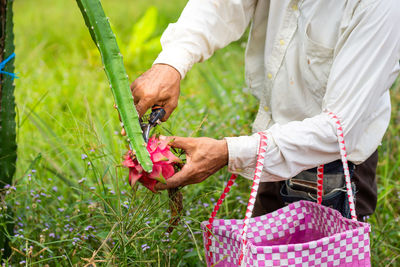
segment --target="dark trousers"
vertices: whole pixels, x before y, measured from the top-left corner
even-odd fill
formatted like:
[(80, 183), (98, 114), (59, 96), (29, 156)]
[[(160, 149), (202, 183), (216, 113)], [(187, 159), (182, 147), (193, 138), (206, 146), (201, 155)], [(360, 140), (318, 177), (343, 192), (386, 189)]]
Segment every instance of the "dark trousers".
[[(356, 166), (353, 172), (352, 181), (355, 185), (355, 203), (358, 220), (363, 221), (365, 216), (371, 215), (374, 211), (376, 207), (377, 201), (376, 169), (378, 160), (378, 153), (376, 150), (366, 161), (361, 164)], [(253, 216), (260, 216), (274, 211), (285, 206), (280, 194), (280, 190), (285, 182), (262, 182), (259, 186), (258, 192), (253, 212)]]

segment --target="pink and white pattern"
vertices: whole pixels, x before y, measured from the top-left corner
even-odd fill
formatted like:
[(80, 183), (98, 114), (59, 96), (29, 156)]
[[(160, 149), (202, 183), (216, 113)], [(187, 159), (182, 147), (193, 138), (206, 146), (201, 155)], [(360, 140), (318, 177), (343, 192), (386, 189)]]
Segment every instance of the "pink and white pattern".
[(346, 186), (348, 197), (350, 209), (352, 219), (356, 221), (357, 219), (355, 209), (354, 199), (351, 184), (350, 174), (348, 165), (346, 148), (344, 138), (343, 128), (342, 127), (339, 119), (336, 115), (331, 112), (327, 113), (331, 119), (333, 119), (336, 125), (339, 144), (341, 157), (343, 164)]
[(320, 204), (322, 203), (322, 197), (324, 193), (323, 192), (323, 179), (324, 165), (319, 165), (317, 169), (317, 203)]
[[(242, 266), (293, 266), (297, 267), (304, 266), (371, 266), (370, 261), (369, 224), (352, 220), (345, 218), (337, 211), (313, 202), (301, 201), (290, 204), (272, 213), (249, 219), (246, 254)], [(213, 221), (210, 251), (213, 257), (207, 257), (207, 266), (223, 266), (228, 267), (239, 266), (239, 257), (242, 242), (241, 231), (243, 224), (243, 220), (230, 219), (230, 220), (217, 219)], [(207, 222), (203, 222), (201, 226), (203, 230), (207, 229)], [(206, 235), (203, 235), (204, 242), (208, 241)]]
[[(208, 223), (206, 226), (207, 230), (205, 234), (207, 237), (207, 243), (203, 243), (205, 244), (206, 251), (210, 252), (206, 254), (206, 257), (213, 257), (212, 253), (209, 248), (210, 248), (211, 244), (211, 238), (210, 240), (212, 225), (215, 218), (216, 214), (220, 207), (228, 192), (229, 192), (237, 177), (237, 175), (233, 174), (232, 174), (224, 190), (216, 204), (210, 218), (209, 217)], [(207, 258), (207, 262), (209, 261)]]
[(267, 141), (265, 134), (260, 133), (260, 144), (253, 184), (244, 220), (229, 220), (215, 219), (216, 213), (237, 176), (232, 175), (225, 189), (217, 203), (208, 222), (203, 222), (201, 226), (204, 232), (203, 237), (206, 253), (207, 266), (328, 266), (370, 266), (370, 249), (369, 238), (370, 226), (366, 223), (358, 222), (356, 218), (345, 144), (341, 125), (339, 119), (332, 112), (328, 115), (336, 122), (338, 139), (345, 177), (346, 185), (352, 220), (345, 218), (337, 211), (321, 205), (323, 190), (323, 164), (317, 168), (318, 184), (318, 203), (303, 201), (296, 202), (274, 212), (260, 217), (251, 218), (259, 184), (266, 151)]
[(267, 136), (263, 133), (259, 133), (260, 137), (260, 142), (255, 171), (251, 192), (245, 215), (243, 228), (242, 235), (242, 247), (241, 252), (239, 258), (239, 265), (240, 265), (244, 255), (247, 242), (247, 233), (249, 221), (252, 215), (257, 194), (264, 162), (267, 148)]

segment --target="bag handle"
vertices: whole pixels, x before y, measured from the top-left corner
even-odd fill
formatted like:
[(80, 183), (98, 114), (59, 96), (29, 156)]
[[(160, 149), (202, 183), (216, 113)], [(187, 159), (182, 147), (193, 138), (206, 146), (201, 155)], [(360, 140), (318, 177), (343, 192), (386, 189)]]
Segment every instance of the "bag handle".
[[(239, 266), (243, 259), (244, 252), (247, 242), (247, 233), (249, 221), (251, 217), (255, 202), (260, 180), (260, 176), (262, 172), (264, 161), (267, 145), (267, 137), (264, 132), (259, 132), (260, 138), (260, 144), (257, 158), (257, 162), (250, 197), (247, 208), (243, 225), (242, 240), (242, 245), (239, 260)], [(337, 132), (338, 140), (345, 178), (348, 199), (352, 220), (357, 221), (355, 210), (354, 199), (351, 184), (350, 174), (348, 166), (347, 155), (343, 131), (340, 121), (334, 113), (328, 111), (328, 115), (335, 123)], [(207, 225), (207, 235), (206, 254), (207, 262), (211, 262), (212, 257), (212, 253), (209, 249), (211, 245), (211, 232), (212, 224), (219, 209), (223, 201), (230, 190), (237, 176), (233, 173), (228, 182), (228, 183), (215, 206)], [(318, 183), (317, 200), (320, 205), (322, 201), (323, 183), (323, 164), (317, 167), (317, 185)]]
[[(264, 132), (259, 132), (260, 138), (260, 144), (257, 156), (257, 160), (255, 172), (253, 180), (253, 184), (251, 190), (250, 198), (248, 203), (243, 226), (242, 237), (242, 243), (241, 252), (239, 258), (239, 266), (243, 258), (243, 251), (247, 242), (247, 232), (249, 221), (251, 217), (260, 181), (260, 177), (262, 172), (267, 146), (267, 137)], [(224, 191), (221, 195), (216, 204), (206, 227), (208, 229), (207, 233), (206, 254), (207, 262), (211, 262), (213, 255), (209, 249), (211, 245), (211, 232), (212, 224), (219, 209), (223, 201), (230, 190), (236, 179), (238, 175), (232, 174)]]
[[(352, 220), (357, 221), (355, 209), (353, 193), (351, 185), (351, 181), (349, 169), (348, 164), (346, 148), (344, 138), (343, 129), (341, 125), (340, 121), (336, 115), (331, 112), (327, 113), (331, 119), (335, 122), (340, 150), (341, 158), (343, 164), (343, 168), (345, 177), (346, 188)], [(321, 204), (322, 200), (323, 190), (324, 165), (320, 165), (317, 169), (317, 204)]]
[(249, 223), (254, 207), (259, 186), (260, 180), (261, 175), (265, 159), (265, 155), (267, 150), (267, 137), (265, 133), (259, 131), (260, 138), (260, 142), (255, 171), (252, 188), (251, 187), (251, 192), (243, 224), (242, 241), (238, 265), (241, 265), (244, 255), (244, 251), (247, 246), (247, 232)]
[(206, 235), (207, 241), (205, 248), (206, 248), (206, 259), (208, 263), (210, 263), (213, 256), (211, 251), (209, 249), (211, 245), (211, 230), (213, 222), (220, 207), (228, 192), (229, 192), (237, 177), (237, 175), (233, 174), (232, 174), (228, 182), (228, 183), (223, 192), (218, 200), (208, 221), (209, 222), (206, 227), (207, 227), (207, 231)]
[[(328, 116), (335, 122), (336, 127), (339, 146), (340, 150), (341, 158), (343, 165), (344, 174), (345, 178), (346, 188), (351, 216), (352, 221), (357, 221), (357, 216), (356, 216), (354, 200), (353, 194), (349, 169), (348, 164), (346, 148), (344, 138), (343, 128), (342, 127), (339, 119), (333, 112), (328, 112)], [(322, 200), (322, 192), (323, 172), (323, 166), (321, 175), (320, 173), (321, 179), (318, 174), (318, 199), (321, 195)], [(318, 169), (321, 167), (320, 165)], [(321, 181), (321, 187), (320, 183)]]

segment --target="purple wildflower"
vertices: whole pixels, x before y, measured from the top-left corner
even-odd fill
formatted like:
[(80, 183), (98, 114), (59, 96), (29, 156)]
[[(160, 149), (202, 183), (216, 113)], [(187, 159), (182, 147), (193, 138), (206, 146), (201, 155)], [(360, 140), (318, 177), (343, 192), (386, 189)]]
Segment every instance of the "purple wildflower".
[(145, 244), (141, 246), (142, 250), (142, 251), (146, 251), (147, 249), (151, 249), (149, 248), (151, 247), (146, 244)]
[(85, 230), (85, 231), (89, 231), (90, 229), (94, 229), (94, 227), (90, 225), (86, 227)]
[(83, 160), (87, 158), (88, 156), (85, 154), (81, 154), (81, 159)]

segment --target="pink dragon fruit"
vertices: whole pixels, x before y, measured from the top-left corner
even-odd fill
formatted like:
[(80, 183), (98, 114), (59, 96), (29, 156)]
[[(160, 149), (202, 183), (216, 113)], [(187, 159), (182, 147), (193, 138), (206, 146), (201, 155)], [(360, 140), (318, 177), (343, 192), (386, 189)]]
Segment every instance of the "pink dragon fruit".
[(129, 182), (132, 188), (137, 181), (142, 183), (146, 187), (150, 190), (155, 193), (154, 185), (159, 182), (165, 183), (167, 179), (171, 177), (175, 172), (173, 165), (182, 161), (170, 151), (170, 146), (168, 140), (160, 140), (154, 136), (149, 139), (147, 145), (147, 149), (150, 155), (150, 157), (153, 163), (153, 171), (150, 173), (145, 172), (130, 149), (126, 155), (123, 164), (124, 166), (129, 168)]

